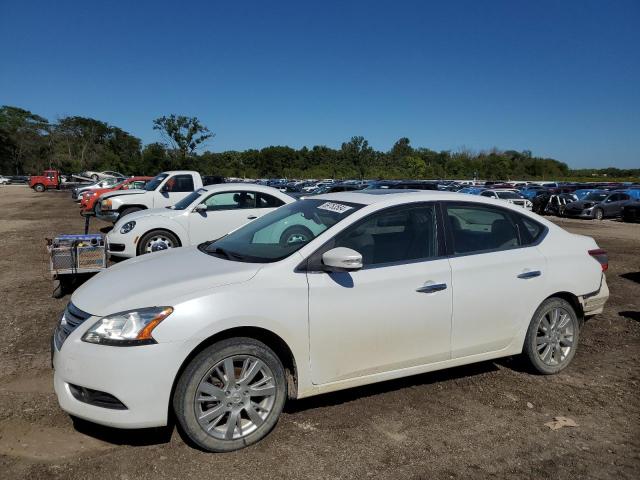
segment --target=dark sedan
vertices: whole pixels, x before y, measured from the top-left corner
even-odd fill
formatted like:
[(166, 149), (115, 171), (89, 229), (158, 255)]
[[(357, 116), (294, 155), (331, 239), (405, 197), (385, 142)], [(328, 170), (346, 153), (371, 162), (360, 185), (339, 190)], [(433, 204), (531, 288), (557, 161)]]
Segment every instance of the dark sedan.
[(567, 204), (563, 212), (564, 216), (603, 220), (605, 218), (620, 217), (623, 204), (629, 201), (631, 197), (627, 193), (621, 192), (596, 191), (588, 194), (581, 200)]
[(621, 217), (624, 222), (640, 222), (640, 199), (636, 199), (625, 203), (622, 207), (621, 212)]

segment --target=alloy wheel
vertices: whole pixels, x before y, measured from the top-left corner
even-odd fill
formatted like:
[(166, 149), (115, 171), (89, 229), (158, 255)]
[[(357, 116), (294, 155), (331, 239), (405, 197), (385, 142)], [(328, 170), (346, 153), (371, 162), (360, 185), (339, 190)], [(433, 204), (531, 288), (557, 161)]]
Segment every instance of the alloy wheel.
[(155, 235), (146, 242), (144, 251), (147, 253), (169, 249), (174, 247), (173, 241), (166, 236), (162, 235)]
[(570, 313), (565, 309), (561, 307), (553, 307), (541, 315), (537, 328), (536, 339), (536, 351), (541, 361), (548, 366), (555, 366), (562, 365), (569, 355), (574, 346), (575, 328), (574, 321)]
[(275, 403), (276, 385), (273, 373), (266, 363), (256, 357), (249, 355), (236, 355), (225, 358), (212, 367), (201, 380), (195, 394), (194, 405), (198, 424), (208, 434), (220, 440), (237, 440), (251, 434), (263, 424), (272, 411)]

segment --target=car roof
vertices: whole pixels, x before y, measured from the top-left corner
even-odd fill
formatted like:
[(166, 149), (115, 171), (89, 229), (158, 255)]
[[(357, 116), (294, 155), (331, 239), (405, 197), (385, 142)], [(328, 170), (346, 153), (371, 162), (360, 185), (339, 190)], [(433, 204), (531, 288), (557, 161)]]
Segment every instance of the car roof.
[(272, 194), (276, 192), (283, 195), (278, 189), (270, 186), (261, 185), (252, 183), (247, 183), (238, 182), (234, 183), (222, 183), (205, 186), (201, 188), (207, 191), (218, 191), (241, 190), (255, 191)]
[(495, 202), (483, 197), (461, 193), (435, 190), (387, 189), (371, 189), (363, 190), (331, 193), (318, 195), (310, 198), (316, 200), (339, 201), (368, 205), (383, 203), (391, 205), (424, 201), (460, 201), (484, 203), (495, 205)]

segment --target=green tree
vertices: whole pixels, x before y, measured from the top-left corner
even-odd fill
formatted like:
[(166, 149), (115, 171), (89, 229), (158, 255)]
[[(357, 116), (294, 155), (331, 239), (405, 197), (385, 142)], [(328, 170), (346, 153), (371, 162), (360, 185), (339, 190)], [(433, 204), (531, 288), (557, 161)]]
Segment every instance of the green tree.
[(48, 137), (50, 126), (48, 121), (42, 117), (22, 108), (4, 105), (0, 109), (0, 139), (4, 153), (2, 164), (2, 169), (17, 174), (39, 170), (46, 166), (46, 159), (42, 157), (48, 157)]
[(168, 116), (163, 116), (153, 120), (153, 129), (159, 131), (164, 140), (174, 153), (179, 162), (184, 162), (188, 156), (192, 156), (200, 146), (215, 135), (196, 117), (190, 117), (172, 114)]

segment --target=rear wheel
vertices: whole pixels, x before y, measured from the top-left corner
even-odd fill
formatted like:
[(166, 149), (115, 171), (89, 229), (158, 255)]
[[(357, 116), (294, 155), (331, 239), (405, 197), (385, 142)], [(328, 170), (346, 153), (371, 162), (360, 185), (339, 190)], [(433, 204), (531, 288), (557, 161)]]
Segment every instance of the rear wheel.
[(40, 184), (37, 184), (33, 187), (35, 191), (41, 193), (45, 191), (45, 189), (44, 185)]
[(535, 371), (542, 374), (555, 374), (567, 367), (573, 358), (578, 344), (580, 323), (574, 309), (569, 302), (560, 298), (553, 297), (544, 301), (536, 311), (533, 317), (526, 335), (524, 347), (524, 354)]
[(594, 211), (594, 218), (598, 220), (603, 220), (604, 216), (604, 213), (602, 209), (600, 208), (596, 208)]
[(173, 398), (173, 406), (179, 425), (190, 440), (202, 448), (214, 452), (227, 452), (245, 447), (262, 439), (276, 424), (285, 402), (287, 394), (284, 367), (273, 351), (261, 342), (250, 338), (231, 338), (216, 343), (205, 349), (190, 362), (180, 377)]
[(176, 235), (171, 232), (164, 230), (152, 230), (144, 235), (140, 240), (137, 247), (137, 255), (143, 255), (143, 254), (175, 248), (180, 246), (180, 242)]

